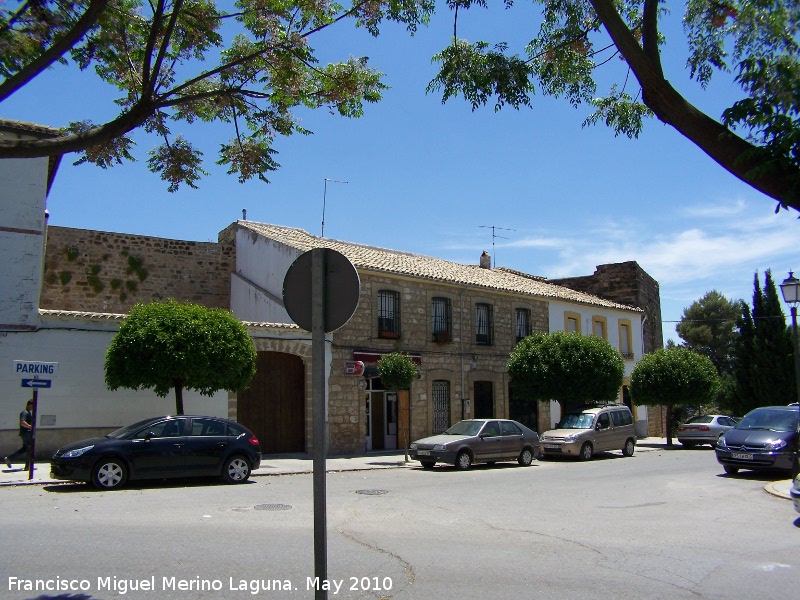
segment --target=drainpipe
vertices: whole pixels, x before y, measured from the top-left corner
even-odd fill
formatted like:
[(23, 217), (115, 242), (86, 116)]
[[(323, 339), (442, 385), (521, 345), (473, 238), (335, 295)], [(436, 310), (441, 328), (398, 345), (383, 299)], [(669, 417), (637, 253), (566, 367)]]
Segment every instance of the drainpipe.
[(460, 316), (459, 320), (460, 334), (460, 368), (461, 390), (461, 419), (466, 419), (465, 408), (465, 395), (464, 358), (464, 336), (463, 331), (464, 311), (463, 307), (464, 301), (464, 295), (468, 288), (467, 287), (459, 294), (460, 302)]

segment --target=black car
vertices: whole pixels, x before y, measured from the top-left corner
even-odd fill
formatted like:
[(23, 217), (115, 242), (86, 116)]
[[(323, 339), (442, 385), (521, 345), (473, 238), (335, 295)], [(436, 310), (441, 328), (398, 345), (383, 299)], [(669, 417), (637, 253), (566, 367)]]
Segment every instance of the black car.
[(736, 426), (719, 439), (715, 450), (718, 462), (722, 464), (726, 473), (735, 474), (741, 469), (773, 469), (790, 471), (792, 467), (792, 460), (798, 444), (798, 425), (800, 414), (797, 406), (772, 406), (757, 408), (746, 414)]
[(245, 427), (234, 421), (217, 417), (180, 415), (151, 418), (127, 426), (100, 437), (71, 443), (57, 450), (51, 460), (51, 479), (92, 482), (98, 488), (108, 490), (121, 487), (129, 480), (206, 476), (217, 476), (229, 483), (242, 483), (248, 479), (252, 471), (260, 466), (261, 452), (258, 438)]

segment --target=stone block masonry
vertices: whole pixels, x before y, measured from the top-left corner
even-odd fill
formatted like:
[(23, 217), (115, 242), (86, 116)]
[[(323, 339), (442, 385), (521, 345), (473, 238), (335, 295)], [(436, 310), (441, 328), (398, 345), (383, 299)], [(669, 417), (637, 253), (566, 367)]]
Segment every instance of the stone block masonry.
[(172, 298), (185, 302), (191, 302), (214, 308), (230, 308), (230, 273), (235, 267), (235, 248), (232, 244), (175, 240), (153, 237), (51, 226), (47, 230), (45, 261), (40, 307), (44, 309), (126, 314), (134, 304)]

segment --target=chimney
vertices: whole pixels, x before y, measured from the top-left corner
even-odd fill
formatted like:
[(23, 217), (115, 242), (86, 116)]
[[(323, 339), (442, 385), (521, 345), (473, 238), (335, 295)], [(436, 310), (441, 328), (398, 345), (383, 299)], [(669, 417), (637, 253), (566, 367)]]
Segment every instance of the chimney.
[(480, 268), (491, 269), (491, 258), (489, 254), (484, 250), (481, 255), (479, 264)]

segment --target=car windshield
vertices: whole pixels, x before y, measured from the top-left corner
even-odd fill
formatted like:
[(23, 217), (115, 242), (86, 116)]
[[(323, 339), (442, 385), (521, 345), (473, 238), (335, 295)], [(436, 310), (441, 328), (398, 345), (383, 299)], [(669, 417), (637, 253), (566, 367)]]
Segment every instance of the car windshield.
[(146, 419), (130, 425), (125, 426), (110, 433), (105, 435), (104, 437), (116, 439), (122, 439), (129, 435), (155, 420), (151, 419)]
[(587, 413), (572, 413), (565, 416), (559, 424), (557, 428), (572, 429), (589, 429), (592, 427), (594, 415)]
[(735, 429), (744, 430), (762, 429), (776, 431), (796, 431), (798, 420), (798, 415), (797, 411), (793, 411), (773, 409), (757, 409), (747, 414), (737, 425)]
[(477, 435), (484, 423), (484, 421), (462, 421), (455, 424), (445, 431), (443, 435), (467, 435), (472, 436)]

